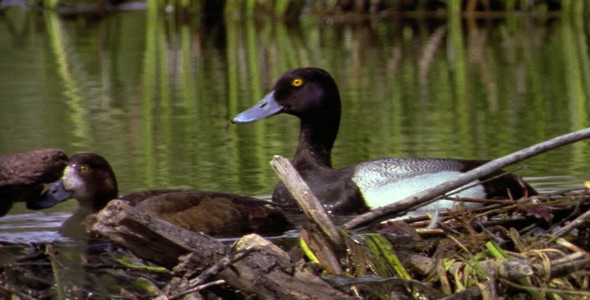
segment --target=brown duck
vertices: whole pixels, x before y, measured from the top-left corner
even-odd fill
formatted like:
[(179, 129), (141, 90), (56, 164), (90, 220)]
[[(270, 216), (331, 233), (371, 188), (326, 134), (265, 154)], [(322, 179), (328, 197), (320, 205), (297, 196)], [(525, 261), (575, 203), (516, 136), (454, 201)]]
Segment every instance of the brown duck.
[(118, 197), (118, 186), (114, 171), (106, 159), (96, 153), (80, 153), (71, 157), (61, 179), (54, 183), (37, 200), (27, 202), (28, 209), (39, 209), (48, 208), (68, 199), (77, 199), (79, 207), (70, 218), (65, 221), (60, 228), (60, 234), (73, 238), (82, 238), (86, 236), (84, 228), (81, 224), (88, 215), (96, 213), (106, 206), (111, 199), (118, 199), (126, 201), (131, 205), (148, 214), (183, 228), (217, 237), (232, 237), (254, 232), (264, 234), (276, 234), (281, 233), (291, 228), (291, 224), (282, 212), (270, 206), (269, 202), (250, 197), (225, 193), (189, 190), (150, 190), (135, 192)]

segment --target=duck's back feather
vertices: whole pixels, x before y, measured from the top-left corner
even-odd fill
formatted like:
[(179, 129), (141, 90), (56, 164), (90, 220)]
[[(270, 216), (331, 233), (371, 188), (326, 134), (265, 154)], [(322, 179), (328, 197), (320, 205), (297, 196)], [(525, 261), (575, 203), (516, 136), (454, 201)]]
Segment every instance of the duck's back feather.
[[(357, 184), (369, 206), (374, 208), (395, 202), (442, 183), (484, 164), (488, 162), (487, 160), (471, 160), (428, 158), (388, 158), (364, 162), (348, 167), (354, 169), (353, 181)], [(535, 195), (536, 191), (517, 176), (498, 170), (489, 175), (485, 176), (465, 185), (473, 187), (457, 193), (452, 192), (447, 193), (457, 197), (486, 199), (498, 197), (517, 199), (527, 195)], [(447, 208), (453, 205), (453, 201), (438, 201), (440, 202), (421, 208), (425, 210), (439, 208)]]
[(283, 213), (271, 207), (269, 202), (244, 196), (214, 192), (199, 191), (159, 190), (152, 190), (133, 193), (120, 198), (127, 201), (140, 210), (152, 216), (157, 217), (188, 230), (203, 232), (213, 236), (220, 237), (236, 236), (242, 234), (254, 232), (265, 234), (281, 233), (288, 229), (292, 226)]

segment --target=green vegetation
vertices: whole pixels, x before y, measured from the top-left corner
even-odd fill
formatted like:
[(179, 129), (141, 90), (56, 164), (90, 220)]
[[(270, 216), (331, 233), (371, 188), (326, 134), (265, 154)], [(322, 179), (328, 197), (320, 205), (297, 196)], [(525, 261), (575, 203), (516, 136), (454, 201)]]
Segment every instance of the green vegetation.
[[(296, 119), (283, 116), (244, 126), (228, 124), (232, 116), (257, 102), (271, 88), (273, 80), (287, 69), (312, 65), (330, 70), (340, 87), (344, 107), (341, 134), (336, 143), (333, 164), (337, 167), (367, 159), (396, 156), (433, 156), (475, 158), (493, 158), (548, 138), (589, 125), (590, 74), (588, 4), (584, 1), (487, 1), (492, 7), (481, 7), (482, 1), (454, 2), (448, 7), (437, 0), (437, 7), (429, 6), (430, 1), (404, 1), (416, 6), (397, 7), (401, 1), (382, 1), (376, 13), (368, 5), (344, 7), (337, 1), (318, 1), (313, 7), (297, 7), (297, 1), (227, 1), (224, 7), (214, 9), (220, 17), (212, 21), (199, 12), (211, 9), (207, 1), (149, 1), (147, 11), (122, 12), (98, 18), (49, 11), (39, 14), (8, 8), (1, 19), (7, 30), (0, 30), (0, 51), (6, 58), (0, 65), (0, 153), (10, 153), (33, 148), (58, 147), (70, 152), (93, 151), (106, 155), (117, 167), (122, 192), (148, 188), (186, 187), (251, 195), (270, 194), (277, 180), (267, 163), (276, 153), (291, 157), (299, 131)], [(482, 278), (479, 262), (488, 258), (503, 259), (538, 254), (534, 238), (520, 243), (517, 235), (505, 231), (501, 236), (516, 246), (514, 252), (502, 253), (500, 246), (471, 235), (459, 235), (440, 246), (441, 252), (452, 248), (454, 254), (432, 262), (437, 273), (431, 276), (447, 294), (461, 291)], [(382, 235), (354, 236), (355, 254), (364, 253), (363, 261), (352, 261), (353, 275), (360, 278), (364, 269), (386, 276), (407, 274), (400, 266), (400, 249), (385, 242)], [(536, 177), (577, 174), (574, 183), (587, 176), (588, 142), (582, 142), (527, 162), (535, 168), (519, 173)], [(544, 290), (530, 290), (531, 281), (518, 280), (513, 288), (532, 298), (567, 287), (568, 281), (550, 282)], [(307, 251), (320, 262), (322, 253), (310, 243)], [(303, 16), (296, 22), (284, 22), (275, 17)], [(56, 275), (61, 270), (58, 263), (52, 264)], [(60, 278), (55, 277), (56, 287), (61, 288)], [(62, 5), (55, 0), (48, 8)], [(398, 13), (407, 15), (389, 18)]]
[[(369, 16), (386, 17), (394, 15), (427, 16), (435, 16), (440, 17), (443, 10), (453, 11), (453, 14), (475, 15), (495, 18), (504, 13), (527, 13), (541, 15), (563, 11), (568, 14), (587, 14), (590, 10), (588, 2), (575, 0), (540, 0), (530, 1), (508, 0), (488, 0), (484, 1), (474, 0), (443, 1), (427, 0), (402, 1), (386, 0), (377, 1), (371, 0), (349, 1), (327, 0), (310, 1), (300, 0), (228, 0), (224, 1), (212, 0), (145, 0), (149, 10), (176, 14), (183, 17), (202, 14), (217, 15), (223, 15), (227, 18), (236, 18), (255, 15), (263, 17), (267, 16), (292, 19), (308, 14), (318, 14), (328, 16)], [(74, 11), (67, 11), (74, 14), (76, 9), (88, 11), (88, 6), (81, 6), (79, 2), (75, 2), (64, 0), (43, 0), (41, 4), (44, 8), (57, 9), (61, 6), (70, 6), (75, 3)], [(104, 0), (83, 0), (93, 6), (97, 13), (103, 13), (117, 6), (126, 1), (113, 0), (112, 4)]]
[[(14, 82), (1, 88), (13, 100), (5, 102), (0, 125), (20, 138), (2, 145), (4, 154), (37, 147), (58, 146), (69, 152), (92, 151), (109, 154), (122, 174), (123, 190), (171, 185), (256, 194), (269, 194), (277, 179), (266, 164), (274, 154), (290, 157), (295, 148), (298, 131), (296, 119), (283, 117), (243, 126), (230, 125), (228, 119), (261, 99), (277, 77), (287, 69), (311, 65), (328, 69), (338, 81), (344, 101), (342, 131), (336, 143), (333, 165), (338, 166), (373, 158), (396, 156), (430, 156), (480, 158), (493, 158), (552, 136), (587, 126), (590, 66), (588, 51), (588, 23), (585, 18), (554, 18), (514, 16), (485, 26), (455, 16), (449, 11), (448, 22), (433, 27), (439, 21), (407, 19), (353, 24), (326, 24), (324, 17), (305, 18), (294, 24), (249, 18), (221, 21), (207, 26), (202, 18), (192, 18), (188, 23), (178, 22), (155, 11), (122, 13), (101, 21), (101, 26), (82, 27), (82, 19), (70, 21), (48, 12), (38, 19), (14, 9), (8, 12), (5, 19), (15, 31), (0, 33), (0, 47), (16, 62), (25, 56), (28, 68), (16, 68), (0, 74), (0, 82)], [(586, 143), (577, 143), (560, 168), (576, 168), (587, 160)], [(552, 153), (533, 163), (536, 174), (557, 174)], [(31, 131), (19, 125), (19, 119), (39, 130)], [(23, 82), (27, 82), (29, 93), (19, 96)], [(36, 104), (27, 98), (31, 94), (43, 104)], [(256, 176), (241, 177), (244, 170)], [(94, 34), (106, 39), (86, 39)], [(21, 48), (7, 48), (20, 42)]]

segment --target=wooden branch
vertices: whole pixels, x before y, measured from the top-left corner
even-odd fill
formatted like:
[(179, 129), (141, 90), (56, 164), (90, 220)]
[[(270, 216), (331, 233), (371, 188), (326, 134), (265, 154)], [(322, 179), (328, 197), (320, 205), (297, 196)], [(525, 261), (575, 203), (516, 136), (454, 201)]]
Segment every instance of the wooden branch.
[(332, 222), (321, 203), (312, 192), (304, 180), (300, 176), (297, 171), (286, 158), (278, 155), (276, 155), (270, 163), (276, 173), (300, 206), (305, 214), (318, 225), (324, 234), (329, 238), (332, 243), (338, 247), (343, 246), (343, 241), (337, 229)]
[[(439, 299), (442, 300), (475, 300), (488, 299), (483, 296), (482, 289), (485, 289), (489, 291), (495, 291), (495, 282), (491, 281), (486, 281), (478, 285), (468, 288), (462, 291), (446, 297)], [(492, 299), (496, 299), (498, 297), (489, 297)], [(495, 292), (494, 294), (493, 296), (495, 296)]]
[[(474, 262), (476, 264), (480, 266), (480, 268), (485, 269), (493, 270), (496, 275), (512, 280), (515, 280), (533, 275), (533, 263), (525, 259), (513, 258), (509, 258), (507, 259), (490, 259)], [(421, 274), (426, 275), (433, 270), (436, 259), (417, 254), (409, 254), (408, 259), (410, 266)], [(448, 269), (462, 268), (466, 263), (462, 261), (457, 261), (450, 265)]]
[(219, 260), (224, 256), (227, 250), (225, 245), (211, 237), (186, 230), (144, 213), (120, 200), (112, 200), (107, 206), (97, 214), (90, 229), (91, 233), (106, 237), (146, 259), (151, 260), (167, 268), (171, 268), (178, 264), (178, 258), (182, 255), (192, 252), (198, 254), (197, 260), (206, 259), (210, 262)]
[(49, 183), (55, 181), (60, 178), (67, 163), (67, 157), (65, 153), (58, 149), (43, 149), (0, 156), (0, 187), (7, 185), (24, 185), (40, 183)]
[(24, 202), (30, 200), (36, 199), (42, 191), (45, 183), (49, 183), (55, 181), (61, 177), (64, 169), (67, 164), (68, 159), (65, 153), (57, 149), (43, 149), (0, 156), (0, 216), (5, 215), (11, 209), (13, 202)]
[(417, 208), (435, 201), (437, 197), (470, 182), (507, 166), (548, 151), (571, 143), (586, 139), (590, 137), (590, 128), (563, 135), (541, 143), (534, 145), (511, 154), (494, 160), (487, 163), (466, 173), (460, 175), (450, 180), (389, 205), (377, 208), (353, 219), (342, 226), (347, 229), (353, 229), (374, 222), (385, 220), (399, 212)]
[(555, 233), (551, 235), (551, 240), (550, 238), (549, 242), (552, 242), (564, 235), (570, 231), (586, 223), (590, 218), (590, 210), (584, 213), (568, 224), (564, 226), (559, 230)]
[[(224, 244), (206, 235), (189, 231), (148, 215), (120, 200), (112, 200), (107, 207), (97, 214), (90, 229), (91, 233), (106, 237), (120, 244), (139, 256), (156, 262), (170, 269), (177, 264), (181, 255), (191, 254), (191, 267), (204, 270), (222, 258), (231, 250)], [(350, 296), (335, 289), (320, 278), (305, 269), (294, 266), (289, 257), (285, 252), (275, 245), (255, 234), (251, 234), (241, 238), (236, 244), (236, 250), (252, 247), (255, 249), (249, 255), (232, 264), (232, 268), (227, 268), (218, 273), (218, 277), (226, 281), (230, 285), (246, 293), (254, 294), (261, 299), (355, 299)]]
[(556, 278), (564, 276), (578, 272), (587, 272), (590, 268), (590, 260), (585, 257), (583, 252), (577, 252), (558, 259), (551, 261), (550, 271), (551, 271), (549, 278)]

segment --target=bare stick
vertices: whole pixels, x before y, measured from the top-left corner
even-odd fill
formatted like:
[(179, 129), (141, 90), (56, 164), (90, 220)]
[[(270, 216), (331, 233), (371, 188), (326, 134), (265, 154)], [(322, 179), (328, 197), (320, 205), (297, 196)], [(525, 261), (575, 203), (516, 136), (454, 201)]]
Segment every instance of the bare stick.
[[(173, 295), (168, 298), (170, 300), (177, 299), (188, 294), (193, 293), (204, 288), (210, 286), (205, 282), (212, 277), (216, 275), (221, 271), (229, 266), (235, 262), (243, 258), (254, 249), (254, 245), (248, 248), (242, 249), (235, 253), (233, 251), (229, 251), (223, 258), (203, 272), (197, 277), (189, 281), (188, 286), (185, 290), (180, 292)], [(225, 283), (225, 280), (218, 280), (213, 282), (216, 284), (220, 284)]]
[(590, 137), (590, 128), (589, 128), (563, 135), (541, 143), (534, 145), (511, 154), (494, 160), (487, 163), (466, 173), (460, 175), (450, 180), (394, 203), (386, 206), (380, 207), (357, 217), (344, 224), (344, 228), (351, 229), (373, 222), (384, 220), (388, 218), (396, 213), (425, 205), (435, 201), (436, 197), (459, 187), (463, 185), (507, 166), (548, 151), (571, 143), (586, 139)]
[(224, 257), (212, 266), (206, 270), (197, 277), (189, 281), (189, 287), (192, 288), (203, 284), (212, 277), (218, 274), (222, 270), (226, 268), (237, 261), (243, 258), (253, 250), (255, 246), (249, 246), (249, 247), (239, 250), (235, 254), (233, 251), (229, 251)]
[(584, 213), (578, 217), (573, 221), (570, 223), (566, 225), (560, 230), (552, 235), (552, 237), (549, 242), (553, 242), (554, 241), (558, 238), (562, 236), (572, 230), (587, 222), (588, 219), (590, 219), (590, 210)]
[(322, 205), (311, 191), (308, 186), (295, 169), (286, 158), (276, 154), (270, 163), (280, 179), (285, 185), (303, 210), (306, 215), (315, 222), (333, 243), (337, 246), (343, 245), (341, 236), (325, 211)]
[(178, 294), (172, 295), (174, 296), (170, 296), (166, 299), (171, 300), (178, 299), (184, 296), (204, 289), (215, 285), (220, 285), (226, 283), (224, 279), (220, 279), (211, 282), (202, 284), (194, 287), (189, 290), (187, 290)]

